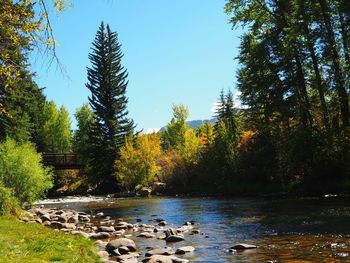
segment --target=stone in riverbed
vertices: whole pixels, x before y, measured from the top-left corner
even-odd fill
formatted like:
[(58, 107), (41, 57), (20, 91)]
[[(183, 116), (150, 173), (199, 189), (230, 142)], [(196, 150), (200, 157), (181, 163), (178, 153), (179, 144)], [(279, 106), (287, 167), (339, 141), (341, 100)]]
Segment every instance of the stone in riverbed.
[(128, 254), (130, 251), (130, 249), (129, 248), (125, 246), (122, 246), (118, 248), (119, 253), (122, 255)]
[(165, 238), (166, 241), (169, 242), (177, 242), (182, 241), (184, 240), (184, 236), (180, 234), (179, 234), (177, 230), (173, 228), (170, 228), (164, 231), (166, 237)]
[(43, 222), (47, 221), (51, 221), (50, 215), (48, 214), (43, 214), (40, 218), (42, 221)]
[(231, 249), (240, 250), (253, 249), (258, 248), (256, 247), (258, 246), (249, 244), (241, 243), (240, 244), (236, 244), (231, 247)]
[(95, 240), (95, 244), (98, 249), (102, 251), (106, 251), (105, 250), (107, 244), (108, 243), (101, 240), (97, 240), (96, 242)]
[(78, 215), (73, 215), (75, 216), (72, 216), (67, 219), (67, 223), (71, 223), (76, 224), (79, 222)]
[(174, 256), (155, 255), (153, 255), (153, 256), (143, 259), (142, 262), (147, 263), (185, 263), (189, 262), (189, 261), (185, 259), (181, 259)]
[(172, 248), (168, 247), (164, 248), (155, 248), (150, 250), (145, 253), (146, 258), (147, 257), (150, 257), (154, 255), (173, 255), (175, 253)]
[(181, 247), (176, 250), (175, 254), (181, 254), (190, 253), (194, 251), (196, 249), (192, 246), (183, 246), (185, 247)]
[(106, 251), (110, 253), (114, 251), (114, 250), (124, 246), (128, 248), (129, 250), (133, 252), (136, 251), (136, 245), (133, 240), (125, 238), (120, 238), (113, 240), (109, 242), (106, 246)]
[(198, 234), (200, 234), (200, 230), (196, 229), (195, 229), (191, 231), (191, 235)]
[(76, 225), (72, 223), (67, 223), (63, 224), (63, 228), (64, 227), (67, 229), (74, 229), (72, 230), (76, 229)]
[(54, 214), (56, 215), (60, 215), (64, 214), (64, 211), (62, 210), (57, 210), (59, 211), (55, 211)]
[(46, 221), (41, 224), (44, 226), (50, 226), (51, 224), (51, 222), (50, 221)]
[(85, 215), (80, 215), (80, 213), (78, 217), (79, 221), (84, 222), (90, 222), (90, 220), (89, 216)]
[(90, 235), (90, 238), (93, 239), (106, 239), (110, 237), (110, 234), (106, 232), (100, 232), (98, 233), (97, 233)]
[(64, 224), (60, 222), (54, 221), (52, 221), (50, 225), (52, 227), (56, 229), (60, 229), (64, 227)]
[(97, 232), (113, 232), (115, 231), (114, 227), (110, 226), (112, 227), (103, 226), (101, 226), (97, 228)]
[(163, 220), (164, 221), (159, 222), (159, 224), (157, 225), (162, 226), (166, 226), (167, 224), (167, 222)]
[(129, 224), (126, 222), (118, 222), (116, 226), (115, 227), (116, 230), (127, 229), (129, 228)]
[(150, 238), (154, 238), (155, 236), (155, 235), (148, 232), (143, 232), (138, 235), (136, 236), (139, 237)]
[(179, 242), (184, 240), (184, 236), (180, 235), (173, 235), (169, 236), (165, 238), (166, 242)]
[(126, 263), (136, 263), (138, 262), (137, 258), (139, 257), (139, 254), (135, 253), (130, 253), (116, 257), (117, 262)]

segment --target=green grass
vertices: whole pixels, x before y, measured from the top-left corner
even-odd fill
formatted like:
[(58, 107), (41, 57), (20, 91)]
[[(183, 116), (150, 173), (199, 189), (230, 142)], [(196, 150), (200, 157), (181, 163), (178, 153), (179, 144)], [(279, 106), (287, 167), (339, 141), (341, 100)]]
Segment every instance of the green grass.
[(93, 263), (102, 262), (98, 256), (92, 241), (80, 236), (68, 235), (55, 231), (52, 229), (33, 223), (23, 223), (12, 217), (2, 216), (0, 219), (0, 263), (14, 263), (16, 262), (25, 263), (62, 262), (89, 262)]

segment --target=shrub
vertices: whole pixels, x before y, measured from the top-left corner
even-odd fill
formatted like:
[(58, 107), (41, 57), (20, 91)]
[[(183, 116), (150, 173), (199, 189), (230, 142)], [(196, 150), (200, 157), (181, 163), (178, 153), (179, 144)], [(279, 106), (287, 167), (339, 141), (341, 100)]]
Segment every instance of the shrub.
[(0, 144), (0, 182), (3, 186), (12, 190), (14, 195), (20, 203), (28, 202), (30, 204), (43, 197), (46, 192), (52, 185), (51, 179), (52, 177), (51, 170), (42, 166), (41, 160), (42, 160), (41, 154), (37, 153), (33, 145), (29, 143), (18, 144), (13, 139), (7, 139), (5, 142)]
[(0, 185), (0, 215), (9, 214), (15, 215), (19, 213), (20, 207), (18, 201), (14, 196), (11, 190)]

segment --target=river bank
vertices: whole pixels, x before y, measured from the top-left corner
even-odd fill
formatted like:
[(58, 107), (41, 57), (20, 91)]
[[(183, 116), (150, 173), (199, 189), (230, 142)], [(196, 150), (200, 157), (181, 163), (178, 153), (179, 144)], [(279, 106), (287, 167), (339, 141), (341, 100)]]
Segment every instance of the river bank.
[(19, 222), (17, 218), (6, 216), (0, 216), (0, 262), (6, 262), (20, 263), (24, 262), (29, 263), (52, 262), (82, 262), (93, 263), (102, 262), (99, 257), (93, 242), (80, 236), (66, 235), (64, 233), (43, 227), (36, 223), (27, 223)]
[[(156, 236), (148, 238), (139, 236), (143, 231), (142, 226), (139, 231), (125, 230), (126, 237), (133, 240), (137, 247), (140, 261), (146, 258), (146, 254), (150, 248), (162, 248), (166, 246), (171, 247), (174, 252), (182, 246), (194, 246), (194, 251), (177, 257), (194, 262), (292, 262), (299, 260), (298, 262), (345, 262), (350, 258), (348, 251), (350, 244), (348, 238), (350, 226), (350, 212), (349, 199), (335, 198), (330, 196), (319, 198), (293, 198), (289, 199), (257, 198), (179, 198), (161, 197), (139, 198), (110, 198), (102, 197), (66, 198), (45, 200), (42, 204), (48, 209), (70, 209), (91, 215), (91, 221), (103, 221), (106, 216), (115, 221), (114, 227), (119, 223), (118, 219), (122, 218), (124, 222), (136, 226), (140, 224), (148, 225), (150, 230), (160, 228), (159, 224), (155, 219), (164, 219), (168, 224), (158, 232), (147, 232)], [(187, 221), (194, 221), (193, 229), (199, 230), (200, 234), (191, 234), (191, 230), (183, 235), (185, 240), (174, 243), (170, 243), (156, 237), (168, 228), (179, 228)], [(257, 245), (257, 249), (233, 252), (228, 251), (235, 243), (244, 243)], [(98, 213), (103, 213), (103, 217), (97, 217)], [(101, 241), (109, 243), (109, 239)], [(98, 222), (94, 226), (100, 227)]]
[[(185, 263), (190, 261), (188, 259), (180, 257), (185, 254), (191, 254), (196, 248), (192, 246), (181, 246), (176, 249), (169, 246), (162, 247), (158, 246), (148, 246), (146, 251), (141, 251), (130, 237), (135, 236), (139, 238), (164, 240), (166, 244), (173, 244), (181, 241), (185, 241), (185, 235), (190, 235), (201, 234), (199, 230), (194, 227), (195, 222), (185, 222), (183, 225), (176, 228), (169, 226), (166, 221), (154, 215), (151, 221), (155, 224), (147, 223), (149, 224), (141, 223), (142, 220), (138, 219), (139, 223), (133, 224), (126, 222), (121, 218), (113, 219), (102, 212), (90, 214), (69, 209), (47, 208), (43, 205), (31, 209), (25, 212), (28, 217), (22, 217), (21, 221), (27, 223), (37, 223), (49, 227), (66, 234), (77, 235), (87, 239), (94, 240), (100, 256), (104, 262), (112, 262), (135, 263), (139, 262), (140, 255), (144, 254), (142, 262), (156, 263), (154, 262), (163, 263), (171, 262), (178, 263)], [(240, 249), (245, 248), (241, 246)]]

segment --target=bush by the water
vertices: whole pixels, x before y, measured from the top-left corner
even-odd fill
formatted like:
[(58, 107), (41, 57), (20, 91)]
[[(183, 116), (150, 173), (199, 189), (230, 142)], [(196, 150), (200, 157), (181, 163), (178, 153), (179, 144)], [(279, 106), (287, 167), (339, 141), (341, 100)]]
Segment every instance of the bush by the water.
[(5, 214), (10, 214), (15, 215), (18, 213), (19, 209), (19, 203), (17, 199), (15, 198), (11, 189), (6, 188), (0, 185), (0, 215)]
[[(4, 205), (2, 200), (10, 200), (12, 194), (22, 204), (26, 202), (31, 203), (43, 197), (46, 192), (52, 185), (51, 179), (52, 177), (51, 170), (45, 167), (41, 163), (42, 159), (41, 155), (37, 153), (33, 145), (29, 143), (17, 143), (11, 139), (7, 139), (6, 141), (0, 144), (0, 186), (1, 184), (0, 195), (4, 198), (0, 198), (0, 206), (6, 206), (6, 201)], [(9, 189), (8, 192), (5, 188)]]

